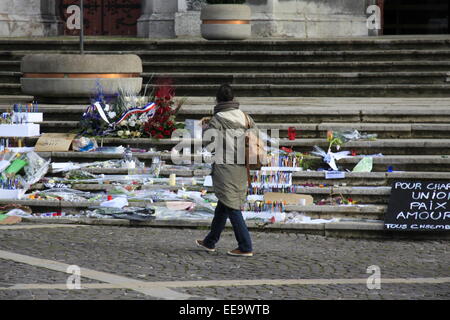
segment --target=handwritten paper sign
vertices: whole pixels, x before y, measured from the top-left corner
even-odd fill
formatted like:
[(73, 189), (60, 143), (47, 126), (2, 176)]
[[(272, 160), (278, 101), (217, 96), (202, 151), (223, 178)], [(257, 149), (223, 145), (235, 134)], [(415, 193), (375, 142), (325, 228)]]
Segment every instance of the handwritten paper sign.
[(35, 146), (35, 152), (63, 152), (69, 150), (73, 140), (76, 136), (76, 134), (58, 133), (46, 133), (41, 135), (37, 142)]
[(387, 212), (386, 211), (384, 226), (386, 230), (423, 231), (450, 231), (450, 181), (441, 180), (443, 181), (394, 181), (392, 185), (392, 189)]

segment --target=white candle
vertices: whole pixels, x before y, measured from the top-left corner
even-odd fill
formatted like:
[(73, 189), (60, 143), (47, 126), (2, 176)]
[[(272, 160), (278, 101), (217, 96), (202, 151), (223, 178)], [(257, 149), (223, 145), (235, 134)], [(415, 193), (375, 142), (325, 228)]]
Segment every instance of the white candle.
[(169, 186), (175, 186), (176, 184), (176, 174), (170, 174), (169, 179)]

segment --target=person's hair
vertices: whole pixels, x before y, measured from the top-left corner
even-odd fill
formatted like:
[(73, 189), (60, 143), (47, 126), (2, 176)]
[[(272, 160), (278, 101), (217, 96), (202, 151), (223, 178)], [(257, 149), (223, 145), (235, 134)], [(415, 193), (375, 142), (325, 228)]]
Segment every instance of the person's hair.
[(233, 90), (231, 86), (228, 84), (224, 84), (220, 86), (217, 92), (216, 97), (217, 102), (225, 102), (232, 101), (234, 98)]

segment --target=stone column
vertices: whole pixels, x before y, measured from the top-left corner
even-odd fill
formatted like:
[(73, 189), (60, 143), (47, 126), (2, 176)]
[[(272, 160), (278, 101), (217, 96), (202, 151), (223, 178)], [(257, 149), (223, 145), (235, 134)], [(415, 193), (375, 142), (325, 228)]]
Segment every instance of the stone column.
[(27, 36), (55, 36), (60, 34), (62, 25), (57, 14), (56, 6), (57, 6), (56, 0), (0, 0), (0, 36), (10, 37)]
[(178, 0), (178, 5), (177, 12), (175, 15), (175, 33), (177, 37), (201, 37), (201, 23), (200, 16), (201, 8), (205, 5), (205, 1), (199, 0)]
[(175, 31), (175, 13), (177, 12), (178, 4), (178, 0), (142, 0), (142, 15), (138, 20), (138, 37), (151, 38), (173, 38), (176, 36)]
[(277, 2), (277, 0), (247, 0), (246, 4), (250, 6), (252, 11), (252, 19), (251, 23), (252, 27), (252, 37), (271, 37), (277, 35), (277, 24), (274, 12)]
[(63, 35), (64, 31), (64, 24), (65, 22), (61, 20), (59, 9), (61, 4), (62, 0), (41, 0), (41, 16), (43, 20), (44, 28), (46, 30), (45, 35), (48, 36), (52, 36)]

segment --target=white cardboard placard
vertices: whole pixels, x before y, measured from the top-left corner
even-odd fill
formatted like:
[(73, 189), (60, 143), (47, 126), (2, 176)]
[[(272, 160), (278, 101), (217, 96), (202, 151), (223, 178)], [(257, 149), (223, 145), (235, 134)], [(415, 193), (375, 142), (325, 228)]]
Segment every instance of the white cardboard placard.
[(0, 124), (0, 137), (32, 137), (39, 136), (40, 134), (40, 124), (27, 123), (25, 124)]

